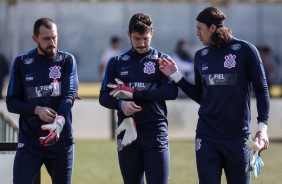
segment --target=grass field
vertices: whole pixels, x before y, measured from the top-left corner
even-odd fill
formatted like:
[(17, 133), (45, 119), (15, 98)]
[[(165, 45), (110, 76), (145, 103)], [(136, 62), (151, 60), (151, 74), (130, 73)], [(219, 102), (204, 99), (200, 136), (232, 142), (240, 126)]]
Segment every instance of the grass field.
[[(96, 141), (77, 140), (75, 147), (75, 163), (73, 175), (73, 184), (123, 184), (120, 173), (118, 164), (116, 146), (115, 141)], [(170, 184), (198, 184), (195, 160), (194, 143), (193, 141), (170, 141), (171, 155), (171, 163)], [(282, 180), (281, 168), (282, 162), (281, 154), (282, 152), (282, 142), (271, 142), (269, 149), (262, 154), (265, 165), (262, 169), (262, 173), (260, 174), (258, 179), (255, 179), (252, 175), (252, 184), (281, 184)], [(50, 178), (43, 166), (41, 178), (42, 184), (51, 184)], [(227, 184), (222, 177), (222, 184)]]

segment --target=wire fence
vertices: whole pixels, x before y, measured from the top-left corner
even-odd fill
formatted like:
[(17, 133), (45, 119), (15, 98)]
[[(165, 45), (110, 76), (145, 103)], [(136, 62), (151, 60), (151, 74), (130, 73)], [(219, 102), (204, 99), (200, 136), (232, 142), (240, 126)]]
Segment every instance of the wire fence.
[(7, 115), (2, 112), (0, 112), (0, 142), (17, 142), (18, 138), (18, 128), (16, 124), (13, 120), (12, 118), (11, 118)]
[[(0, 154), (14, 154), (17, 148), (18, 134), (18, 127), (15, 121), (12, 117), (1, 111), (0, 112)], [(40, 171), (39, 173), (34, 180), (33, 184), (40, 184)]]

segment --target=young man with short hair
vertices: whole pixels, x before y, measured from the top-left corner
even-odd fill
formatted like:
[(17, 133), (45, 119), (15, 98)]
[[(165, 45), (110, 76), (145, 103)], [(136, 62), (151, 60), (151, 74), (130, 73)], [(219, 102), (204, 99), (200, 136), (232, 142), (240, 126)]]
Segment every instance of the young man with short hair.
[(105, 75), (102, 85), (99, 99), (101, 105), (107, 108), (118, 110), (118, 114), (117, 143), (120, 169), (123, 177), (124, 183), (131, 184), (144, 183), (144, 172), (145, 172), (147, 184), (167, 184), (169, 179), (169, 171), (170, 159), (168, 137), (168, 126), (166, 100), (172, 100), (176, 98), (178, 93), (178, 87), (173, 81), (161, 73), (159, 69), (157, 59), (160, 58), (170, 58), (169, 56), (158, 51), (150, 47), (153, 34), (153, 25), (150, 15), (143, 13), (137, 13), (132, 16), (129, 23), (128, 35), (132, 46), (130, 50), (124, 53), (110, 59), (106, 68)]

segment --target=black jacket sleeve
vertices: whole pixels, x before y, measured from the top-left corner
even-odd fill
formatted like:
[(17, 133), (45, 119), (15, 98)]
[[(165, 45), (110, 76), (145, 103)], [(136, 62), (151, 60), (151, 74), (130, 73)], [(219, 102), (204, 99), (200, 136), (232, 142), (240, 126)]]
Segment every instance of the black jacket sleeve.
[(264, 69), (263, 64), (256, 48), (252, 45), (247, 49), (250, 49), (249, 53), (248, 66), (248, 74), (251, 79), (254, 91), (255, 91), (257, 104), (258, 117), (257, 118), (258, 122), (262, 122), (266, 124), (268, 123), (268, 119), (270, 104), (270, 100), (268, 87), (265, 73)]
[(195, 85), (194, 85), (190, 83), (184, 78), (182, 76), (182, 79), (178, 82), (178, 86), (182, 89), (184, 93), (192, 99), (199, 104), (201, 103), (202, 91), (202, 80), (196, 65), (197, 59), (197, 52), (195, 55), (195, 64), (194, 68), (195, 78)]
[(71, 109), (75, 100), (75, 99), (78, 95), (78, 87), (79, 85), (77, 71), (77, 67), (75, 58), (71, 55), (67, 55), (66, 62), (65, 60), (64, 67), (64, 72), (62, 73), (61, 84), (61, 98), (58, 110), (57, 109), (57, 113), (60, 115), (63, 115), (65, 118), (71, 111)]
[(100, 92), (99, 99), (99, 103), (103, 106), (110, 109), (119, 109), (119, 100), (113, 97), (109, 94), (112, 89), (107, 87), (107, 84), (110, 83), (116, 83), (114, 79), (115, 79), (116, 74), (115, 67), (115, 62), (112, 58), (108, 63), (106, 68), (105, 75), (104, 79), (103, 80)]
[(25, 102), (24, 99), (24, 89), (21, 76), (20, 63), (21, 61), (19, 56), (18, 58), (16, 58), (12, 66), (11, 76), (10, 79), (7, 93), (6, 102), (7, 108), (9, 112), (26, 115), (33, 114), (34, 114), (36, 106)]
[(136, 91), (133, 93), (133, 99), (139, 100), (158, 101), (173, 100), (177, 98), (178, 92), (178, 86), (170, 79), (163, 75), (161, 80), (164, 81), (161, 86), (155, 89), (150, 90), (146, 90)]

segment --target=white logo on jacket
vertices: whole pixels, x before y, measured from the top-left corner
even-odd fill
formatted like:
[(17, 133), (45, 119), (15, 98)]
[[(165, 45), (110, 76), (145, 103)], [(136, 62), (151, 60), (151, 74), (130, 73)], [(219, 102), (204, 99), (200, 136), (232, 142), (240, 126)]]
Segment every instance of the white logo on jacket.
[(241, 44), (237, 43), (238, 44), (233, 44), (231, 47), (232, 50), (239, 50), (241, 48)]
[(34, 58), (25, 58), (24, 60), (24, 64), (30, 64), (34, 62)]
[(195, 149), (196, 151), (200, 150), (201, 147), (201, 143), (203, 141), (199, 138), (198, 137), (195, 141)]
[(205, 49), (201, 51), (201, 56), (204, 56), (208, 54), (209, 50), (210, 49)]
[(50, 70), (49, 77), (53, 79), (57, 79), (61, 77), (61, 72), (60, 71), (61, 67), (59, 66), (53, 66), (55, 67), (50, 67), (49, 70)]
[(150, 74), (155, 73), (155, 63), (151, 61), (147, 61), (149, 62), (145, 62), (144, 65), (144, 70), (143, 68), (144, 73)]
[(130, 59), (130, 56), (129, 55), (125, 55), (121, 57), (121, 60), (126, 61)]
[(236, 57), (236, 55), (228, 54), (230, 55), (227, 55), (223, 58), (225, 59), (224, 66), (224, 67), (229, 69), (235, 67), (236, 63), (235, 59)]

